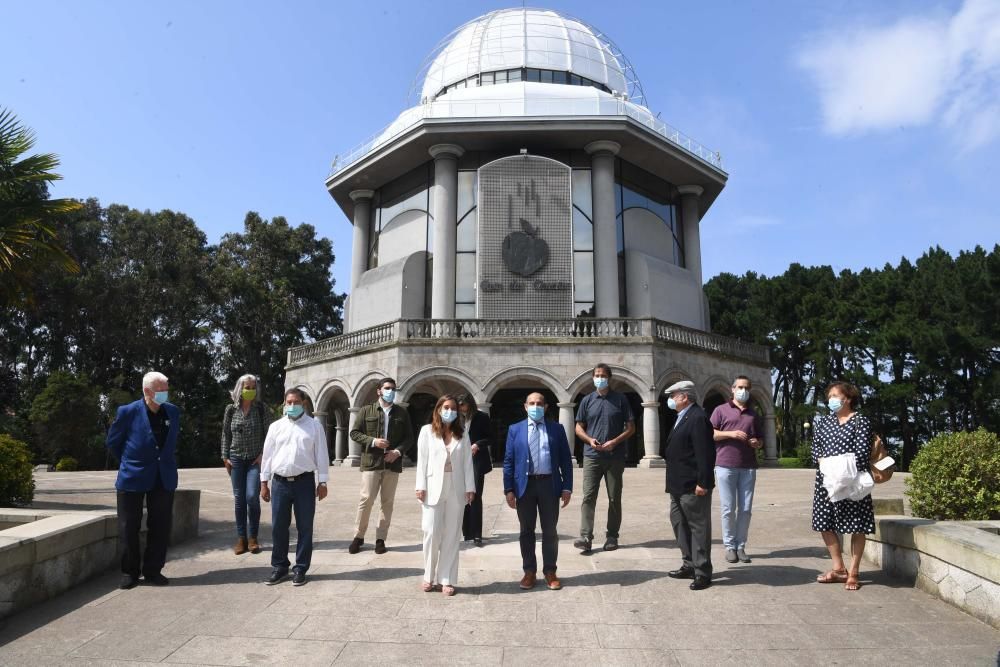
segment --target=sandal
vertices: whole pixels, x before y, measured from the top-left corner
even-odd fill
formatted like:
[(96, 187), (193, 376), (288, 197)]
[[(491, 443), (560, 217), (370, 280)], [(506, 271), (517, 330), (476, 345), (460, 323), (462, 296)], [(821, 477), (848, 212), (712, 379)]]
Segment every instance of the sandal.
[(816, 577), (816, 582), (826, 584), (833, 583), (846, 583), (848, 580), (849, 574), (846, 568), (838, 570), (833, 569), (824, 573)]
[(430, 592), (434, 589), (434, 585), (428, 582), (423, 582), (421, 585), (421, 590), (424, 592)]
[(456, 591), (454, 587), (450, 585), (444, 585), (441, 590), (445, 596), (454, 596)]
[(861, 589), (861, 585), (859, 581), (859, 572), (849, 572), (845, 581), (845, 590), (851, 591), (855, 591)]

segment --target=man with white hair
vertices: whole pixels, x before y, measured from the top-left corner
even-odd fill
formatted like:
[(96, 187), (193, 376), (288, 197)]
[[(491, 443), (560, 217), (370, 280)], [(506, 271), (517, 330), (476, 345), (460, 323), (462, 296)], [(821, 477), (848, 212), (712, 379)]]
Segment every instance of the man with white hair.
[(668, 572), (669, 578), (692, 579), (690, 590), (701, 590), (711, 586), (712, 567), (711, 558), (711, 492), (714, 487), (714, 469), (716, 456), (712, 426), (704, 411), (697, 403), (694, 382), (680, 381), (667, 388), (668, 407), (679, 414), (668, 438), (665, 451), (666, 465), (666, 490), (671, 497), (670, 518), (676, 538), (682, 554), (683, 563), (681, 568)]
[[(179, 408), (168, 402), (168, 377), (156, 371), (145, 374), (142, 383), (143, 398), (118, 408), (116, 417), (107, 435), (106, 447), (121, 461), (116, 481), (119, 539), (123, 553), (121, 563), (122, 574), (120, 589), (131, 589), (139, 583), (140, 571), (146, 584), (165, 586), (170, 582), (161, 572), (165, 562), (172, 521), (173, 498), (178, 479), (175, 455), (179, 426)], [(144, 500), (147, 512), (147, 532), (145, 552), (140, 557), (139, 536)]]

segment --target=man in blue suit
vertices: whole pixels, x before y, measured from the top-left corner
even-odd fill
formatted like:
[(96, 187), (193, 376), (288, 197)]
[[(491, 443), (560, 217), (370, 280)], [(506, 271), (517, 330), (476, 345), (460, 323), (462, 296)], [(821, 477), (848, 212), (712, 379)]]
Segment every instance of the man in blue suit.
[[(143, 378), (143, 398), (118, 408), (116, 417), (107, 435), (106, 446), (121, 462), (116, 482), (119, 540), (123, 550), (121, 589), (130, 589), (138, 584), (141, 571), (147, 584), (165, 586), (170, 582), (162, 573), (171, 529), (173, 500), (178, 478), (175, 454), (179, 425), (179, 409), (168, 401), (168, 378), (161, 373), (149, 372)], [(144, 498), (147, 510), (147, 535), (145, 552), (140, 563), (139, 535)]]
[(545, 420), (546, 401), (542, 393), (532, 393), (526, 398), (525, 409), (529, 418), (509, 426), (504, 459), (504, 491), (508, 505), (517, 510), (520, 527), (520, 545), (524, 575), (519, 584), (521, 589), (532, 589), (536, 582), (537, 565), (535, 521), (540, 519), (542, 534), (543, 573), (549, 590), (559, 590), (561, 585), (556, 573), (557, 568), (558, 542), (557, 524), (560, 505), (565, 508), (570, 501), (573, 485), (573, 461), (564, 429), (559, 423)]

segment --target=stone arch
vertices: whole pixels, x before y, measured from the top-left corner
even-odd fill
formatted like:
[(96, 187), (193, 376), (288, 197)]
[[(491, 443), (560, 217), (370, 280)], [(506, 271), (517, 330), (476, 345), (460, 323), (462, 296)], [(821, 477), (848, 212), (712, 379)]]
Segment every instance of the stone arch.
[(299, 383), (291, 386), (286, 386), (284, 391), (286, 391), (293, 388), (298, 389), (305, 393), (306, 397), (305, 399), (306, 411), (311, 417), (317, 409), (318, 403), (316, 400), (317, 392), (313, 389), (309, 383)]
[(479, 383), (465, 372), (450, 366), (434, 366), (424, 368), (412, 374), (398, 385), (398, 389), (404, 402), (421, 384), (430, 383), (439, 395), (447, 390), (439, 383), (433, 381), (443, 379), (461, 386), (464, 390), (472, 393), (477, 403), (486, 403), (484, 396), (480, 390)]
[(348, 455), (347, 432), (349, 425), (349, 412), (351, 404), (351, 391), (349, 385), (344, 381), (338, 378), (328, 380), (320, 390), (316, 405), (317, 414), (322, 413), (330, 456), (330, 461), (339, 466)]
[(369, 371), (369, 372), (362, 376), (355, 385), (353, 394), (351, 394), (351, 407), (361, 407), (366, 404), (374, 401), (375, 397), (368, 394), (374, 392), (373, 386), (383, 378), (392, 376), (387, 372), (380, 369)]
[(487, 380), (482, 390), (484, 401), (488, 401), (497, 390), (510, 383), (522, 379), (526, 379), (541, 383), (557, 397), (558, 402), (564, 402), (568, 400), (567, 393), (556, 378), (547, 371), (537, 367), (521, 366), (507, 368), (497, 373)]
[(684, 369), (677, 367), (672, 367), (659, 375), (655, 383), (655, 394), (658, 398), (665, 389), (676, 382), (684, 380), (689, 380), (693, 382), (694, 378)]
[(731, 398), (730, 389), (730, 382), (720, 375), (712, 375), (701, 383), (698, 389), (699, 402), (706, 411), (709, 415), (715, 407), (727, 401)]
[(332, 378), (327, 380), (318, 392), (317, 405), (324, 405), (334, 397), (338, 393), (342, 393), (349, 407), (352, 394), (352, 389), (346, 381), (339, 378)]
[[(648, 381), (629, 369), (619, 366), (608, 364), (612, 372), (611, 387), (615, 388), (616, 382), (626, 384), (629, 390), (633, 391), (641, 397), (643, 401), (655, 400), (654, 390), (650, 386)], [(572, 380), (567, 389), (569, 400), (581, 393), (588, 393), (593, 386), (591, 381), (593, 368), (582, 373)]]
[(750, 392), (751, 396), (751, 402), (756, 404), (765, 408), (765, 412), (759, 415), (761, 418), (771, 418), (775, 417), (775, 408), (771, 397), (769, 393), (753, 385)]

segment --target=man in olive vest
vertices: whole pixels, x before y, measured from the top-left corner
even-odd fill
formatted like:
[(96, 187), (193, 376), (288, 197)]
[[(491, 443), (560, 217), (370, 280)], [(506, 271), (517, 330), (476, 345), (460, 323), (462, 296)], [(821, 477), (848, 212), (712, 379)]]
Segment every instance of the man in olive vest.
[(385, 542), (391, 521), (398, 479), (403, 467), (402, 456), (412, 447), (414, 440), (410, 418), (405, 408), (395, 404), (396, 384), (393, 378), (385, 378), (380, 383), (377, 401), (361, 409), (357, 416), (350, 434), (351, 439), (363, 446), (361, 461), (362, 484), (355, 526), (355, 536), (348, 550), (352, 554), (358, 553), (363, 545), (375, 497), (379, 495), (381, 504), (378, 525), (376, 529), (375, 554), (384, 554), (387, 550)]

